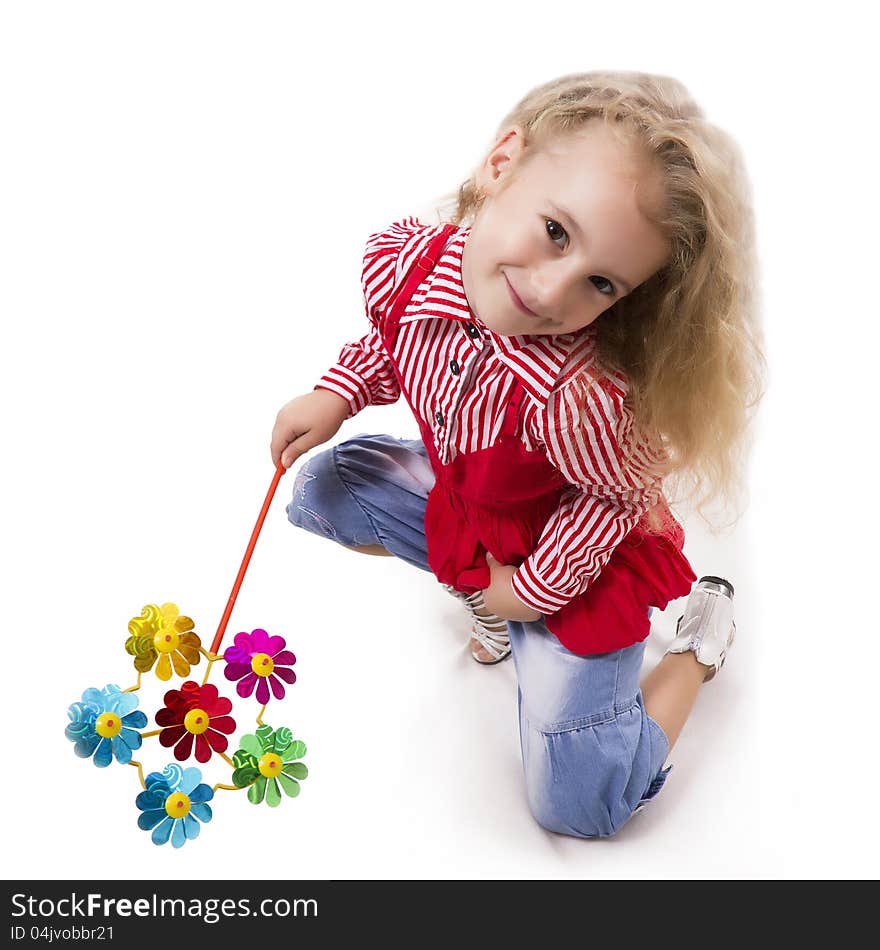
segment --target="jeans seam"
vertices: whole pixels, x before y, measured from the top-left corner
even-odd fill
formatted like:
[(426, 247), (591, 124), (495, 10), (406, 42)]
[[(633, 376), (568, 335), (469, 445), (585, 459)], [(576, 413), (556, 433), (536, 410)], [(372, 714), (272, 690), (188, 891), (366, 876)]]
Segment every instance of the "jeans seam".
[(539, 722), (530, 716), (523, 703), (523, 711), (524, 717), (531, 727), (543, 735), (559, 734), (616, 722), (620, 716), (632, 710), (637, 704), (637, 696), (630, 703), (617, 704), (612, 708), (584, 717), (557, 723), (547, 723)]

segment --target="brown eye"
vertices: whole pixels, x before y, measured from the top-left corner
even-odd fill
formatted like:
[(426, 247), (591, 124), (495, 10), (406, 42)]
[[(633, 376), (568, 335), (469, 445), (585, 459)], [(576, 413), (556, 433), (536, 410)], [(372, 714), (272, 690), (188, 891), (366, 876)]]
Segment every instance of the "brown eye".
[(567, 235), (564, 229), (559, 223), (552, 219), (545, 219), (545, 225), (547, 232), (551, 239), (555, 242), (560, 239), (567, 239)]

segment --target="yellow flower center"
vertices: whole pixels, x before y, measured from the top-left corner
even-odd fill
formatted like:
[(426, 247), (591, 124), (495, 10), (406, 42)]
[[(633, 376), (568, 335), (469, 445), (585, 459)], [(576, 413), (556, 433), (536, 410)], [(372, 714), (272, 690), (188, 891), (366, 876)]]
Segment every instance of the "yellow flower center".
[(184, 725), (187, 731), (193, 734), (198, 735), (205, 732), (209, 727), (209, 716), (203, 709), (195, 708), (186, 713), (184, 720)]
[(112, 738), (119, 734), (122, 728), (121, 718), (116, 713), (104, 712), (97, 719), (95, 723), (95, 729), (100, 736), (106, 738)]
[(189, 813), (191, 805), (189, 797), (183, 793), (177, 792), (170, 795), (166, 800), (165, 805), (165, 809), (168, 815), (173, 818), (183, 818)]
[(169, 653), (177, 649), (180, 639), (179, 635), (173, 628), (165, 627), (154, 635), (153, 640), (154, 647), (158, 653)]
[(262, 677), (268, 676), (273, 672), (274, 666), (274, 662), (271, 657), (264, 653), (258, 653), (253, 655), (251, 663), (251, 667), (253, 672)]
[(276, 777), (282, 772), (282, 760), (280, 756), (274, 753), (265, 753), (259, 761), (259, 770), (262, 775), (267, 778)]

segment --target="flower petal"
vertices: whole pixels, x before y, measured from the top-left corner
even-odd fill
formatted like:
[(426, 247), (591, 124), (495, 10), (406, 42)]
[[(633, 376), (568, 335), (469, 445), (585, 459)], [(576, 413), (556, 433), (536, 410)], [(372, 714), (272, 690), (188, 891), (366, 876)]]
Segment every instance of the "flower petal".
[(209, 822), (212, 817), (212, 809), (208, 804), (201, 802), (191, 802), (191, 813), (197, 817), (201, 822)]
[(173, 824), (173, 828), (171, 838), (171, 843), (174, 848), (179, 848), (183, 846), (187, 839), (185, 831), (184, 819), (174, 819)]
[(184, 833), (187, 840), (193, 840), (198, 837), (200, 830), (200, 825), (198, 821), (191, 811), (183, 820)]
[(160, 744), (164, 747), (168, 748), (174, 745), (183, 736), (186, 731), (182, 725), (176, 725), (163, 728), (159, 735)]
[(86, 689), (82, 694), (82, 702), (95, 708), (96, 712), (103, 711), (104, 698), (102, 690), (92, 687)]
[(234, 732), (236, 727), (235, 721), (230, 716), (220, 716), (215, 718), (213, 716), (210, 720), (210, 728), (228, 735)]
[(103, 738), (97, 748), (95, 754), (93, 761), (97, 767), (106, 767), (111, 763), (113, 759), (111, 741), (107, 738)]
[[(118, 762), (122, 764), (128, 764), (132, 758), (132, 749), (124, 740), (120, 734), (115, 737), (111, 740), (112, 752), (115, 756)], [(132, 733), (140, 739), (139, 734)]]
[(256, 673), (251, 672), (238, 682), (236, 689), (236, 692), (243, 698), (248, 698), (252, 694), (258, 678)]
[(260, 677), (257, 685), (256, 694), (256, 701), (261, 704), (268, 704), (270, 697), (269, 690), (264, 677)]
[(147, 716), (143, 711), (137, 710), (121, 718), (122, 720), (123, 726), (132, 729), (140, 729), (147, 725)]
[(232, 702), (227, 697), (219, 696), (215, 700), (205, 702), (203, 707), (213, 721), (214, 717), (224, 716), (232, 710)]
[(199, 688), (197, 701), (199, 706), (206, 709), (217, 701), (219, 693), (218, 689), (213, 683), (206, 683)]
[(225, 752), (228, 746), (228, 739), (221, 733), (209, 728), (203, 735), (207, 743), (214, 752), (221, 753)]
[(240, 679), (246, 675), (251, 669), (249, 664), (235, 662), (231, 662), (226, 665), (224, 669), (224, 675), (228, 680), (233, 681)]
[(143, 673), (148, 672), (152, 667), (157, 657), (156, 651), (151, 648), (150, 650), (138, 655), (134, 661), (134, 666), (137, 671)]
[(139, 793), (136, 799), (136, 806), (143, 811), (164, 810), (164, 803), (167, 797), (167, 791), (164, 789), (160, 790), (155, 788), (150, 788)]
[(113, 697), (112, 704), (113, 709), (122, 719), (138, 708), (138, 697), (132, 692), (121, 692)]
[(168, 707), (162, 707), (155, 715), (155, 719), (158, 726), (167, 727), (182, 724), (183, 716), (179, 710)]
[(168, 817), (163, 805), (163, 807), (156, 809), (151, 809), (143, 812), (139, 815), (137, 823), (140, 829), (146, 831), (150, 830), (156, 826), (159, 822)]
[(302, 780), (308, 777), (308, 768), (303, 762), (293, 762), (284, 765), (281, 774), (290, 776), (295, 779)]
[[(210, 785), (203, 783), (198, 783), (191, 791), (187, 792), (193, 804), (198, 803), (204, 803), (212, 800), (214, 796), (214, 792)], [(192, 771), (198, 771), (194, 769)]]
[(289, 650), (284, 650), (273, 656), (273, 660), (276, 667), (279, 665), (289, 666), (295, 664), (296, 660), (295, 654)]
[(268, 678), (272, 692), (276, 699), (280, 700), (284, 698), (285, 692), (283, 684), (273, 673)]
[(276, 779), (272, 778), (267, 780), (267, 787), (266, 802), (271, 807), (275, 807), (281, 802), (281, 792)]
[(247, 764), (241, 766), (233, 771), (232, 778), (233, 783), (239, 788), (243, 788), (248, 786), (253, 783), (259, 773), (258, 767), (254, 764), (250, 763), (254, 760), (249, 760)]
[(184, 794), (191, 797), (194, 790), (200, 785), (202, 776), (200, 770), (194, 766), (183, 769), (179, 781), (178, 790)]
[(77, 756), (84, 758), (90, 758), (101, 741), (101, 737), (96, 732), (92, 732), (76, 740), (74, 751)]
[(160, 619), (163, 624), (173, 624), (179, 614), (179, 609), (176, 604), (168, 602), (163, 604), (159, 608)]
[(278, 777), (278, 780), (281, 784), (286, 794), (290, 797), (295, 797), (299, 794), (301, 789), (299, 783), (293, 778), (282, 772)]
[(273, 751), (280, 755), (290, 746), (293, 741), (293, 735), (291, 730), (285, 726), (281, 726), (273, 733)]
[(291, 685), (296, 681), (296, 673), (292, 670), (286, 667), (282, 667), (276, 666), (273, 671), (273, 675), (276, 675)]
[(252, 734), (246, 734), (239, 739), (239, 748), (258, 759), (262, 756), (264, 749), (257, 736)]
[(183, 677), (189, 675), (191, 667), (188, 661), (179, 650), (175, 650), (170, 654), (175, 673), (179, 676)]
[(166, 815), (166, 819), (155, 827), (151, 836), (153, 843), (157, 845), (161, 845), (167, 843), (172, 831), (175, 820)]
[(254, 804), (260, 804), (265, 796), (267, 780), (264, 776), (260, 775), (254, 783), (248, 790), (248, 799)]
[(178, 649), (182, 656), (192, 665), (197, 665), (200, 661), (201, 655), (199, 651), (199, 646), (198, 639), (194, 637), (197, 643), (191, 644), (184, 641), (182, 636)]
[(237, 648), (242, 651), (243, 655), (249, 656), (252, 652), (259, 652), (252, 649), (252, 638), (250, 634), (246, 632), (238, 632), (234, 638), (234, 643)]
[(305, 743), (301, 740), (296, 740), (286, 749), (281, 754), (282, 761), (289, 762), (293, 760), (302, 758), (306, 754), (307, 748)]
[(140, 733), (133, 729), (123, 728), (117, 738), (131, 750), (135, 750), (141, 747), (143, 739)]
[(198, 762), (203, 763), (207, 763), (211, 757), (211, 747), (208, 738), (208, 732), (195, 736), (195, 757)]
[(163, 653), (159, 658), (156, 668), (156, 675), (158, 679), (165, 681), (170, 680), (172, 675), (171, 662), (168, 653)]
[(266, 630), (260, 628), (252, 630), (251, 639), (251, 646), (253, 654), (262, 652), (269, 653), (268, 647), (270, 638)]
[[(265, 648), (262, 652), (266, 652), (269, 656), (274, 658), (284, 650), (286, 645), (285, 640), (283, 637), (277, 635), (267, 636)], [(283, 660), (279, 662), (287, 662)]]
[(183, 736), (174, 748), (174, 756), (179, 761), (184, 761), (191, 755), (194, 736), (193, 734), (185, 731)]

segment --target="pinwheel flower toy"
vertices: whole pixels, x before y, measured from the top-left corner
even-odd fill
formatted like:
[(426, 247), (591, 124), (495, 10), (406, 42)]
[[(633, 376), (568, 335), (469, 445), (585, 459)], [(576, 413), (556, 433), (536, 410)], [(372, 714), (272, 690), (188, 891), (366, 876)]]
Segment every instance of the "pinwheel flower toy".
[[(297, 679), (293, 667), (297, 659), (282, 636), (258, 628), (236, 634), (232, 645), (220, 652), (229, 619), (255, 545), (284, 468), (279, 464), (259, 515), (211, 647), (206, 651), (192, 621), (172, 603), (149, 604), (129, 620), (125, 648), (138, 675), (135, 684), (124, 689), (113, 684), (85, 689), (80, 700), (69, 705), (66, 735), (74, 744), (74, 753), (102, 769), (115, 762), (136, 767), (142, 789), (136, 797), (137, 824), (158, 846), (170, 842), (175, 849), (196, 838), (213, 816), (211, 803), (217, 790), (247, 790), (247, 799), (254, 805), (278, 806), (284, 797), (296, 798), (309, 771), (302, 761), (307, 747), (286, 725), (275, 728), (262, 721), (270, 703), (279, 703)], [(154, 674), (159, 681), (184, 680), (164, 693), (163, 706), (153, 715), (157, 728), (145, 731), (149, 717), (137, 707), (143, 675)], [(240, 736), (231, 758), (227, 752), (237, 727), (232, 715), (233, 701), (222, 690), (231, 691), (234, 683), (237, 696), (259, 705), (254, 733)], [(141, 751), (145, 739), (158, 736), (159, 746), (175, 760), (144, 776)], [(186, 763), (193, 757), (200, 766), (222, 759), (232, 770), (230, 782), (204, 783), (201, 769)], [(219, 686), (208, 681), (215, 665), (222, 662), (225, 681)], [(201, 682), (189, 677), (204, 656), (208, 664)]]

